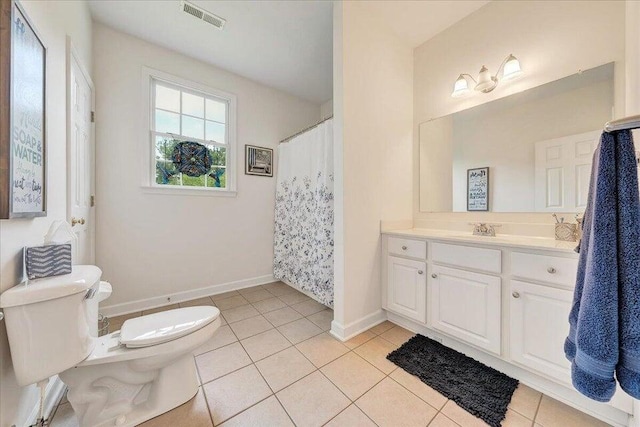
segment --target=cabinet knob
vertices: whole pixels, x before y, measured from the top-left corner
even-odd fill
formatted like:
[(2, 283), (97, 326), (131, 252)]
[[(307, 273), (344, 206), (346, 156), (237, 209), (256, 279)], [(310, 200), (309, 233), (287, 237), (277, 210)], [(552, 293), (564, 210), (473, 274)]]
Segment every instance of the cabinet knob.
[(549, 267), (548, 266), (547, 271), (550, 274), (554, 274), (556, 273), (556, 269), (553, 267)]
[(418, 270), (418, 274), (421, 275), (424, 273), (423, 270)]
[(402, 246), (402, 250), (407, 250), (408, 249), (407, 246)]
[(513, 297), (515, 298), (519, 298), (520, 296), (519, 292), (515, 291), (512, 294)]
[(430, 276), (435, 279), (436, 278), (438, 277), (436, 273), (434, 273)]

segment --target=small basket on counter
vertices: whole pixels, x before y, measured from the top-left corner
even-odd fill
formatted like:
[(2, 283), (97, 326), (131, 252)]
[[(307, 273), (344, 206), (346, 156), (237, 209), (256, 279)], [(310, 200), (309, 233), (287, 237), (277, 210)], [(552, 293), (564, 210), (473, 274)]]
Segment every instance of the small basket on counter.
[(577, 224), (573, 223), (566, 223), (562, 222), (555, 224), (555, 239), (561, 241), (566, 241), (573, 242), (577, 241)]

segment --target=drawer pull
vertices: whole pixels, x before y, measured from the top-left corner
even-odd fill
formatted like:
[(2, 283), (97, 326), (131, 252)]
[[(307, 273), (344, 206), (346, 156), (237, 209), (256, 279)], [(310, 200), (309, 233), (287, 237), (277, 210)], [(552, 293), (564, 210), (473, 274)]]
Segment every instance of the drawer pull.
[(515, 291), (512, 294), (513, 297), (515, 298), (519, 298), (520, 296), (519, 292)]
[(424, 273), (423, 270), (418, 270), (418, 274), (421, 275)]
[(402, 250), (407, 250), (408, 249), (407, 246), (402, 246)]
[(556, 269), (553, 267), (549, 267), (548, 266), (547, 271), (550, 274), (554, 274), (556, 273)]
[(430, 276), (435, 279), (436, 278), (438, 277), (436, 273), (434, 273)]

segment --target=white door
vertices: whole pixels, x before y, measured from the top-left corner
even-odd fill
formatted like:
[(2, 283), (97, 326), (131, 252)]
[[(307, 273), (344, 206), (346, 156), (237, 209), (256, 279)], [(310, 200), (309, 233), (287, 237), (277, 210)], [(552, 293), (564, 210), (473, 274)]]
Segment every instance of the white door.
[(570, 370), (570, 364), (564, 353), (564, 343), (569, 331), (568, 318), (572, 303), (573, 291), (559, 289), (512, 280), (511, 285), (510, 318), (510, 337), (511, 357), (514, 361), (571, 385)]
[(422, 323), (426, 322), (426, 263), (424, 262), (388, 256), (388, 265), (387, 308), (389, 310)]
[(501, 279), (498, 277), (434, 265), (432, 269), (432, 273), (429, 279), (430, 297), (429, 309), (431, 314), (431, 324), (433, 328), (458, 338), (468, 343), (500, 355), (501, 345)]
[(550, 140), (540, 141), (535, 144), (535, 207), (538, 212), (575, 212), (584, 210), (586, 206), (593, 153), (599, 141), (601, 130), (584, 133)]
[(92, 120), (93, 92), (93, 84), (69, 42), (68, 47), (68, 91), (67, 95), (68, 119), (68, 219), (77, 237), (77, 244), (74, 250), (74, 264), (93, 264), (95, 259), (95, 211), (94, 204), (95, 172), (95, 155), (94, 132)]

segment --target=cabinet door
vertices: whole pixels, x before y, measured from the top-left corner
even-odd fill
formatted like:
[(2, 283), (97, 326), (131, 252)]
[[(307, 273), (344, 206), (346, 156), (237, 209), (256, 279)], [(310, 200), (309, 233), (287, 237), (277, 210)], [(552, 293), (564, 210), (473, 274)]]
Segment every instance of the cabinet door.
[(511, 358), (521, 364), (571, 385), (570, 372), (570, 364), (564, 354), (564, 343), (569, 331), (568, 317), (571, 307), (573, 291), (559, 289), (512, 280), (511, 284), (510, 313), (510, 342)]
[(498, 277), (439, 266), (434, 266), (429, 281), (431, 300), (429, 304), (432, 327), (443, 332), (496, 354), (500, 354), (501, 346), (501, 281)]
[(422, 323), (426, 322), (426, 264), (427, 263), (390, 256), (388, 258), (388, 265), (387, 308), (392, 311)]

